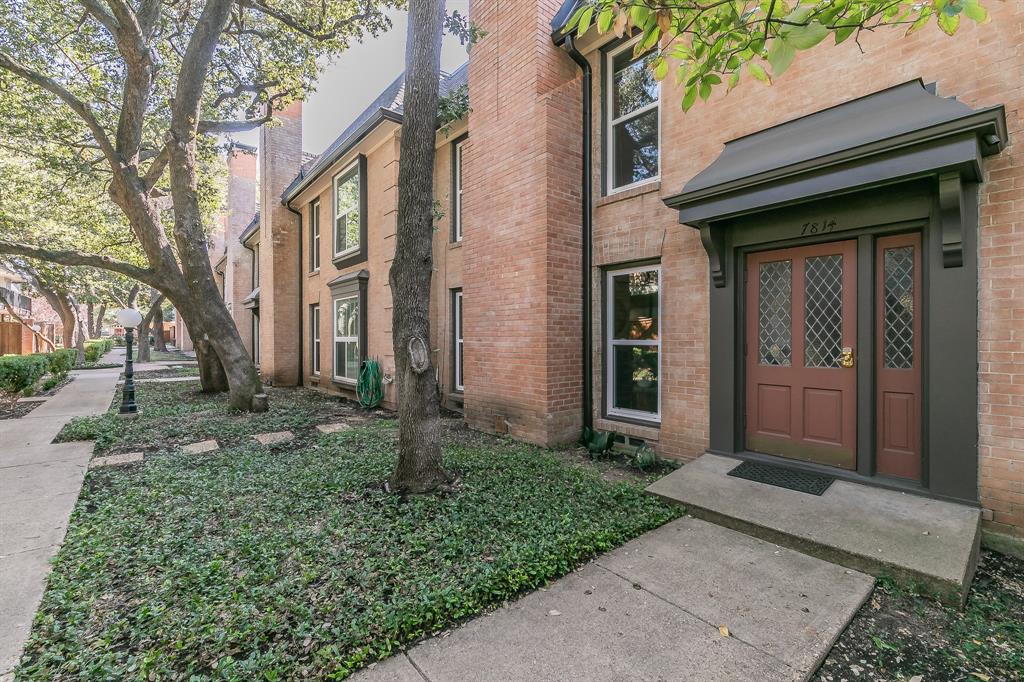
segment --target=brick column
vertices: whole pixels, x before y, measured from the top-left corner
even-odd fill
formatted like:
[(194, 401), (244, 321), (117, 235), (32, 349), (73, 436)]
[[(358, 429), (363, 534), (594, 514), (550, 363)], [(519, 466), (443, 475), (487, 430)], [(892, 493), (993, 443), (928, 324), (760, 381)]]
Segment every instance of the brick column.
[(465, 416), (472, 426), (486, 431), (507, 431), (515, 437), (543, 445), (576, 440), (582, 427), (581, 338), (581, 113), (579, 73), (571, 59), (551, 43), (549, 22), (560, 4), (553, 0), (480, 1), (472, 3), (472, 19), (488, 33), (473, 49), (469, 75), (471, 109), (464, 175)]
[(299, 235), (295, 215), (282, 204), (282, 193), (299, 172), (302, 160), (301, 102), (295, 102), (283, 111), (275, 113), (275, 125), (262, 127), (260, 135), (260, 231), (260, 367), (264, 380), (270, 385), (293, 386), (299, 384), (298, 356), (300, 347), (298, 336), (301, 318), (299, 307), (298, 266)]
[(242, 306), (242, 302), (252, 289), (251, 253), (239, 242), (239, 236), (251, 222), (256, 212), (256, 167), (257, 157), (255, 148), (235, 143), (229, 148), (227, 160), (229, 174), (227, 195), (228, 211), (225, 243), (227, 260), (225, 267), (225, 297), (236, 326), (247, 349), (252, 350), (252, 331), (250, 321), (250, 311)]

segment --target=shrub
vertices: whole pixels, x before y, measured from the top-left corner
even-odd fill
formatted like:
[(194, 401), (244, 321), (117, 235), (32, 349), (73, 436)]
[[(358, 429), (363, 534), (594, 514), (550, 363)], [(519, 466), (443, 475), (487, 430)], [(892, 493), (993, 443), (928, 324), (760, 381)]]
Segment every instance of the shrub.
[(125, 337), (120, 335), (111, 337), (112, 343), (114, 347), (125, 347), (126, 343)]
[(59, 383), (61, 379), (56, 376), (51, 376), (43, 383), (42, 388), (43, 391), (47, 391), (53, 388)]
[(110, 350), (113, 346), (113, 340), (109, 338), (102, 339), (90, 340), (85, 343), (85, 359), (87, 363), (96, 363), (102, 355)]
[(49, 361), (46, 355), (26, 355), (24, 356), (6, 356), (0, 357), (0, 396), (7, 404), (9, 409), (13, 410), (19, 398), (27, 391), (33, 391), (35, 384), (47, 373), (49, 366)]
[(48, 362), (48, 370), (58, 381), (63, 379), (73, 367), (76, 359), (77, 353), (76, 349), (57, 349), (46, 355)]

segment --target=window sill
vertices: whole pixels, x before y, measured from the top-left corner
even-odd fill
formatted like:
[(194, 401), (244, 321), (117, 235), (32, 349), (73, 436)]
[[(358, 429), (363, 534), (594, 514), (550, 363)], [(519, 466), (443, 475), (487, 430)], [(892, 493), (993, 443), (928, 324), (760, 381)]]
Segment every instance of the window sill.
[(611, 193), (597, 199), (595, 203), (595, 208), (597, 208), (648, 194), (654, 192), (660, 191), (661, 187), (660, 179)]
[(357, 386), (356, 380), (346, 379), (334, 377), (331, 379), (331, 383), (339, 387), (347, 389), (355, 390)]
[(317, 269), (309, 271), (307, 274), (307, 277), (310, 278), (321, 275), (319, 267)]
[(595, 426), (599, 429), (605, 431), (613, 431), (628, 436), (642, 439), (647, 441), (658, 442), (660, 435), (660, 422), (638, 420), (626, 417), (620, 417), (612, 415), (606, 415), (595, 420)]
[(461, 248), (463, 243), (462, 240), (458, 240), (460, 241), (449, 241), (448, 246), (448, 250), (454, 249)]
[(333, 258), (332, 261), (336, 269), (341, 269), (367, 261), (367, 255), (364, 249), (352, 252), (338, 255)]

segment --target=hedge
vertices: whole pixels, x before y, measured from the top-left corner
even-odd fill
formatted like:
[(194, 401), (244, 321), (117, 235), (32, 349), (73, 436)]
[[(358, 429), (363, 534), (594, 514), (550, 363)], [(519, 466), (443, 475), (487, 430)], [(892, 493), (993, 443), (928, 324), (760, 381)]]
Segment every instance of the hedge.
[(85, 343), (85, 361), (89, 363), (96, 363), (102, 355), (112, 349), (114, 341), (110, 338), (90, 340)]
[(45, 355), (48, 360), (48, 372), (58, 379), (63, 379), (74, 366), (77, 356), (77, 350), (73, 348), (63, 349), (57, 349)]
[(47, 372), (50, 366), (50, 361), (46, 354), (36, 354), (20, 356), (12, 355), (0, 357), (0, 395), (9, 405), (12, 410), (23, 392), (32, 389), (36, 384)]

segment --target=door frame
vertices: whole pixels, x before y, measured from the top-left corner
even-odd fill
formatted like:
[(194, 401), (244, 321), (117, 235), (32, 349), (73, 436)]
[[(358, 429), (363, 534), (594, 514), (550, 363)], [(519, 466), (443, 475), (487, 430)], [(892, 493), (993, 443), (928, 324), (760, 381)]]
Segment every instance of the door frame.
[[(943, 266), (942, 212), (934, 179), (928, 178), (855, 193), (841, 195), (708, 224), (709, 237), (716, 240), (725, 276), (723, 286), (710, 286), (710, 435), (708, 452), (825, 473), (839, 478), (964, 503), (977, 504), (977, 242), (977, 184), (965, 185), (963, 260), (961, 268)], [(876, 296), (858, 295), (857, 366), (857, 468), (854, 472), (747, 451), (745, 444), (746, 386), (744, 348), (746, 337), (745, 264), (746, 253), (848, 239), (857, 239), (857, 274), (860, 285), (875, 283), (875, 238), (917, 231), (921, 232), (922, 304), (921, 482), (875, 475), (875, 420), (876, 388), (874, 363), (863, 360), (875, 357)], [(807, 225), (831, 223), (831, 229), (800, 235)], [(932, 318), (929, 313), (933, 301), (942, 301), (943, 315)]]

